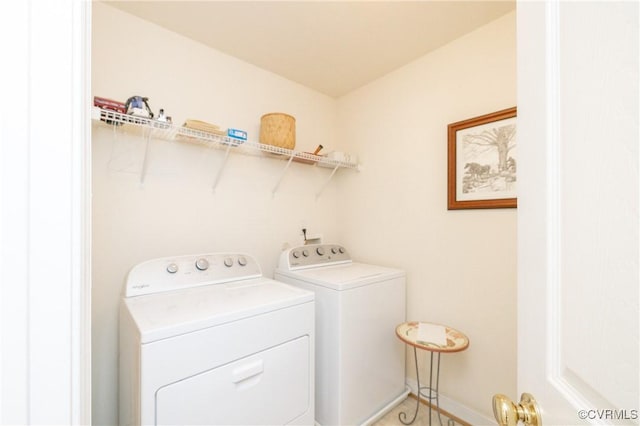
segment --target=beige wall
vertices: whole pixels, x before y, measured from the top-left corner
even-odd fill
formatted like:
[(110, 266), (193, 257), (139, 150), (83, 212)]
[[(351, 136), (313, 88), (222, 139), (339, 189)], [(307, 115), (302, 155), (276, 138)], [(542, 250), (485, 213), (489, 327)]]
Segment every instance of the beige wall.
[(488, 416), (493, 392), (515, 394), (515, 210), (446, 211), (446, 124), (515, 105), (515, 14), (510, 14), (337, 101), (99, 3), (93, 3), (92, 94), (122, 100), (132, 95), (147, 95), (155, 112), (161, 107), (178, 123), (190, 118), (247, 130), (251, 140), (256, 140), (261, 114), (281, 110), (297, 117), (298, 150), (312, 150), (321, 142), (326, 149), (356, 152), (364, 166), (362, 173), (342, 169), (318, 199), (315, 195), (330, 171), (293, 163), (276, 195), (271, 193), (285, 162), (257, 156), (231, 155), (214, 194), (211, 185), (223, 159), (223, 152), (193, 145), (154, 141), (150, 144), (148, 172), (144, 184), (139, 183), (145, 142), (140, 133), (93, 124), (93, 417), (95, 425), (117, 423), (117, 306), (126, 275), (131, 266), (150, 258), (178, 254), (235, 250), (254, 254), (268, 277), (272, 275), (282, 244), (299, 244), (302, 225), (327, 240), (344, 243), (361, 260), (406, 268), (408, 275), (408, 317), (447, 323), (468, 333), (472, 344), (466, 353), (443, 357), (442, 393)]
[[(516, 209), (447, 211), (447, 124), (514, 106), (516, 102), (516, 47), (515, 11), (390, 74), (346, 96), (339, 101), (339, 126), (346, 149), (359, 154), (364, 168), (357, 178), (345, 180), (341, 188), (342, 242), (362, 260), (404, 268), (408, 274), (407, 319), (445, 323), (468, 334), (471, 343), (469, 349), (462, 353), (443, 356), (441, 393), (491, 418), (491, 396), (497, 392), (516, 395)], [(407, 368), (408, 376), (416, 378), (411, 362)]]

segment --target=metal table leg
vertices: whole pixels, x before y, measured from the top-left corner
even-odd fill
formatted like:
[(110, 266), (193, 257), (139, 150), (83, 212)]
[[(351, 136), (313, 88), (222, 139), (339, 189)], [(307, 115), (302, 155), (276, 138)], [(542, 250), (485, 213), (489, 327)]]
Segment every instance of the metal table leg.
[(414, 352), (414, 356), (416, 372), (416, 376), (418, 389), (418, 395), (416, 407), (413, 417), (410, 421), (406, 422), (406, 412), (400, 412), (398, 416), (400, 421), (405, 425), (409, 425), (413, 423), (417, 417), (420, 404), (420, 385), (419, 372), (416, 346), (413, 347)]
[[(419, 372), (416, 347), (414, 345), (414, 356), (416, 372), (417, 386), (418, 387), (416, 408), (413, 416), (410, 421), (406, 421), (407, 416), (405, 412), (400, 412), (398, 416), (400, 421), (405, 425), (409, 425), (416, 421), (420, 405), (420, 396), (427, 398), (429, 403), (429, 426), (431, 426), (432, 402), (435, 398), (439, 424), (442, 426), (442, 421), (439, 406), (439, 391), (440, 357), (440, 352), (437, 353), (436, 366), (435, 388), (434, 389), (433, 376), (434, 351), (430, 352), (430, 378), (428, 387), (421, 387), (420, 385)], [(426, 394), (426, 390), (429, 390), (428, 395)]]
[[(437, 354), (437, 367), (435, 387), (435, 395), (436, 405), (438, 416), (440, 426), (442, 426), (442, 422), (440, 410), (439, 405), (439, 386), (440, 364), (440, 357), (441, 353), (439, 351)], [(429, 425), (431, 426), (431, 407), (432, 409), (431, 401), (433, 398), (431, 397), (432, 387), (432, 382), (431, 378), (433, 371), (433, 362), (434, 352), (431, 352), (430, 378), (430, 385), (429, 389), (430, 393), (429, 400), (430, 407), (429, 414), (430, 416), (429, 421)]]

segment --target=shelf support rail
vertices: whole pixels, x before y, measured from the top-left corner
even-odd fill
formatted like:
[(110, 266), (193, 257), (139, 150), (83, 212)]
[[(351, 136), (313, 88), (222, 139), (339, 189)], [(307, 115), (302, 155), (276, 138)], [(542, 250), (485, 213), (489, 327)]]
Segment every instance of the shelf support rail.
[(143, 133), (146, 133), (145, 138), (145, 148), (140, 178), (140, 184), (144, 184), (144, 181), (146, 176), (148, 165), (148, 159), (150, 143), (151, 135), (151, 130), (149, 129), (145, 129), (147, 130)]
[(279, 177), (272, 191), (272, 196), (274, 196), (278, 189), (292, 161), (295, 156), (295, 152), (292, 152), (288, 160)]
[(232, 145), (232, 143), (228, 143), (226, 148), (224, 157), (221, 163), (213, 183), (212, 190), (214, 193), (220, 179), (225, 166), (229, 156), (230, 149)]
[(321, 194), (324, 190), (335, 174), (340, 167), (340, 165), (336, 164), (329, 176), (325, 181), (320, 189), (316, 194), (316, 199), (320, 197)]

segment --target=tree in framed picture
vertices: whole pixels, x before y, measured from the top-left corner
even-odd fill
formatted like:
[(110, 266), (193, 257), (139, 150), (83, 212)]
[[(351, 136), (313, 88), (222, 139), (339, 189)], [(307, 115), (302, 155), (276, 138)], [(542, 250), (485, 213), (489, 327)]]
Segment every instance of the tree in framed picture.
[(518, 110), (514, 107), (485, 115), (454, 123), (448, 125), (448, 209), (513, 208), (517, 206), (516, 116)]

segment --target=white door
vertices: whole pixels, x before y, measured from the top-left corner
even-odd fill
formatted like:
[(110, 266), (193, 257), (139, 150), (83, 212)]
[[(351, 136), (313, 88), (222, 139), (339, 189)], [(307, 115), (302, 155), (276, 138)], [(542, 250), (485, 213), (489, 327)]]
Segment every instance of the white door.
[[(639, 220), (638, 137), (639, 110), (638, 106), (639, 10), (638, 1), (616, 2), (542, 2), (520, 1), (518, 5), (518, 128), (519, 136), (518, 271), (518, 390), (531, 394), (537, 400), (543, 425), (614, 424), (639, 424), (639, 275), (638, 224)], [(520, 395), (509, 395), (517, 403)]]

